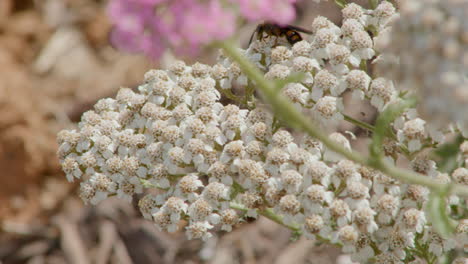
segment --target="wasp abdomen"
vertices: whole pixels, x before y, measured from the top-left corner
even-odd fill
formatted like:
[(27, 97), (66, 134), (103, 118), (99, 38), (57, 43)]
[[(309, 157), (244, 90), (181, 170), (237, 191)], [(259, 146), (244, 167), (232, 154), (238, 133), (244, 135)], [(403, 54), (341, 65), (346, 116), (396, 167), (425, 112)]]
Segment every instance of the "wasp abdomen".
[(260, 39), (264, 38), (263, 33), (271, 36), (282, 37), (286, 37), (287, 41), (292, 45), (302, 40), (301, 35), (297, 32), (302, 32), (308, 34), (313, 33), (308, 30), (293, 26), (289, 25), (284, 26), (280, 26), (276, 24), (266, 23), (262, 24), (258, 25), (255, 31), (252, 35), (250, 39), (249, 44), (250, 44), (252, 40), (255, 33), (257, 33), (257, 38)]
[(294, 44), (302, 40), (302, 39), (301, 35), (297, 32), (292, 30), (287, 30), (285, 34), (287, 39), (290, 44)]

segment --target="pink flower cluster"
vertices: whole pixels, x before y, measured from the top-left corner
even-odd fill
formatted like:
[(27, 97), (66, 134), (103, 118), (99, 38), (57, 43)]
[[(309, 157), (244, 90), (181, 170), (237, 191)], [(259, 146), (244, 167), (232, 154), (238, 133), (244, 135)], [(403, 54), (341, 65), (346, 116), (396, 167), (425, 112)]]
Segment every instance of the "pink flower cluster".
[(108, 13), (114, 26), (111, 36), (112, 43), (119, 48), (131, 52), (137, 52), (142, 53), (152, 58), (158, 58), (168, 47), (178, 54), (195, 54), (202, 46), (218, 40), (223, 40), (233, 35), (236, 29), (237, 20), (236, 16), (253, 22), (266, 21), (282, 24), (290, 23), (295, 17), (294, 4), (296, 0), (231, 0), (227, 2), (219, 0), (111, 0), (108, 9)]
[(294, 4), (297, 0), (231, 0), (239, 5), (239, 8), (242, 16), (244, 16), (247, 20), (252, 21), (267, 21), (272, 22), (283, 25), (289, 23), (295, 19), (295, 13)]

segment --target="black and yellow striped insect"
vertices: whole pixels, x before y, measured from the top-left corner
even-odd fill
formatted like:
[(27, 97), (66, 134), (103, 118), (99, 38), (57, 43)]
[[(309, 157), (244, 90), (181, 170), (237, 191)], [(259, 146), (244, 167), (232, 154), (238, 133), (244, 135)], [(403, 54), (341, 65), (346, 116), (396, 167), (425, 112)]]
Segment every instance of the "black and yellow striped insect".
[(287, 41), (292, 45), (302, 40), (302, 36), (298, 32), (309, 34), (312, 34), (312, 32), (308, 30), (298, 27), (290, 25), (281, 26), (276, 24), (270, 23), (263, 23), (258, 25), (256, 29), (252, 34), (249, 41), (249, 46), (252, 41), (255, 34), (257, 34), (257, 39), (261, 40), (265, 37), (264, 33), (269, 36), (286, 37)]

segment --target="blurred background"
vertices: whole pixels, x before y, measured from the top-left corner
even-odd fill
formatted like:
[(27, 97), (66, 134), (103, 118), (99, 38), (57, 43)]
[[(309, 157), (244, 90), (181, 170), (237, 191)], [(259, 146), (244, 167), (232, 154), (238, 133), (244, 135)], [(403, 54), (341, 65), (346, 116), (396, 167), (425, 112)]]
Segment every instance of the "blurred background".
[[(88, 111), (99, 98), (114, 96), (119, 87), (135, 87), (142, 81), (144, 72), (152, 68), (163, 68), (175, 59), (171, 54), (166, 54), (161, 61), (151, 61), (137, 54), (125, 54), (114, 49), (108, 42), (111, 26), (106, 17), (106, 1), (96, 0), (0, 0), (0, 251), (0, 263), (214, 263), (318, 263), (322, 264), (342, 262), (347, 258), (338, 255), (339, 249), (322, 245), (316, 245), (306, 240), (290, 241), (291, 235), (288, 230), (266, 219), (260, 219), (251, 223), (246, 223), (230, 233), (223, 232), (205, 244), (200, 241), (187, 241), (183, 232), (172, 234), (159, 232), (150, 222), (143, 220), (135, 205), (109, 199), (96, 207), (84, 206), (75, 193), (77, 185), (66, 181), (55, 154), (57, 147), (55, 140), (57, 132), (65, 128), (73, 128), (83, 112)], [(318, 14), (328, 17), (337, 24), (340, 19), (339, 9), (330, 1), (318, 5), (309, 0), (304, 0), (298, 7), (299, 13), (296, 25), (307, 28)], [(206, 50), (196, 58), (183, 58), (188, 64), (194, 62), (213, 63), (217, 51)], [(249, 25), (241, 29), (241, 44), (244, 48), (256, 25)]]

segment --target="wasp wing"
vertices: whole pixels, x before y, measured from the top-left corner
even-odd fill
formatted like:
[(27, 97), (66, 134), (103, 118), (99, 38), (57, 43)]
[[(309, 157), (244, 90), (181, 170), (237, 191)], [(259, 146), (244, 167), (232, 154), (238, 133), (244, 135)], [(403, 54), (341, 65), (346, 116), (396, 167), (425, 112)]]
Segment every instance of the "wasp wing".
[(291, 25), (286, 25), (288, 26), (285, 26), (282, 28), (294, 30), (300, 32), (308, 34), (312, 34), (312, 31), (299, 27)]

